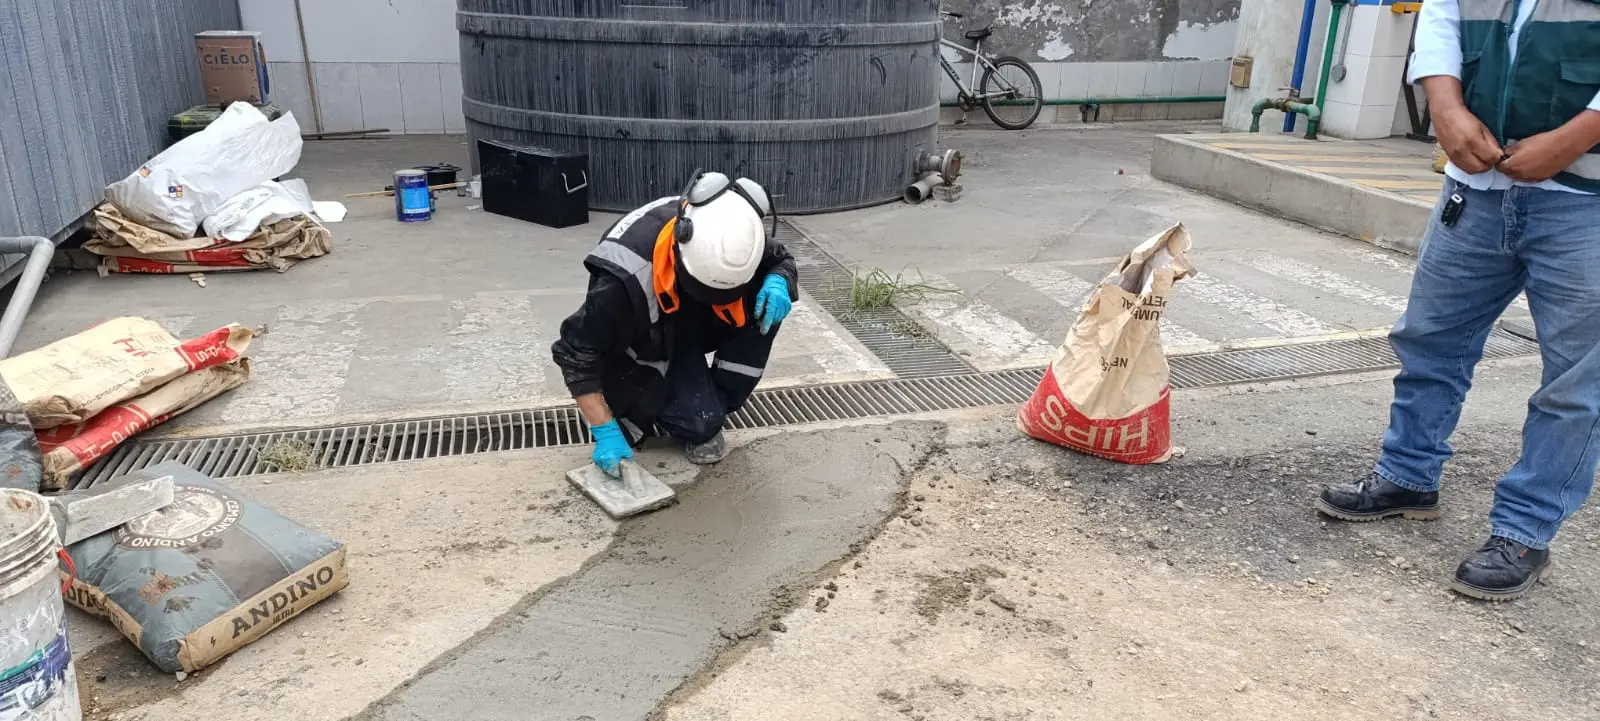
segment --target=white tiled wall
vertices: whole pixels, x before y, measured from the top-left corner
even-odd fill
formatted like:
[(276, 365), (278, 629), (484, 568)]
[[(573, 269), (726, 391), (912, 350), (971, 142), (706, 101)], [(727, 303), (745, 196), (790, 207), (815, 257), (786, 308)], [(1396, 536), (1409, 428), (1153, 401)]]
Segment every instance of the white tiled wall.
[(315, 78), (323, 131), (387, 128), (392, 133), (439, 133), (464, 131), (454, 0), (303, 0), (306, 42), (302, 49), (293, 0), (241, 0), (240, 7), (245, 28), (261, 32), (271, 71), (274, 103), (293, 111), (305, 130), (316, 129), (318, 118), (313, 115), (305, 62), (309, 56)]
[(1393, 13), (1387, 6), (1357, 5), (1349, 10), (1353, 14), (1347, 24), (1348, 46), (1343, 63), (1346, 70), (1344, 80), (1330, 83), (1324, 110), (1323, 129), (1333, 136), (1356, 139), (1384, 138), (1390, 136), (1394, 129), (1400, 90), (1414, 15)]
[[(461, 105), (461, 84), (458, 63), (367, 63), (313, 62), (324, 132), (386, 128), (393, 133), (428, 134), (464, 132), (465, 128)], [(271, 62), (274, 103), (281, 107), (293, 111), (306, 131), (316, 128), (304, 64), (296, 62)]]
[[(1227, 86), (1229, 65), (1227, 60), (1209, 61), (1125, 62), (1070, 62), (1034, 63), (1033, 67), (1040, 77), (1043, 95), (1048, 100), (1075, 99), (1098, 99), (1119, 97), (1222, 96)], [(942, 99), (947, 101), (956, 99), (957, 89), (947, 76), (942, 79)], [(954, 66), (964, 82), (971, 82), (971, 64), (961, 64)]]

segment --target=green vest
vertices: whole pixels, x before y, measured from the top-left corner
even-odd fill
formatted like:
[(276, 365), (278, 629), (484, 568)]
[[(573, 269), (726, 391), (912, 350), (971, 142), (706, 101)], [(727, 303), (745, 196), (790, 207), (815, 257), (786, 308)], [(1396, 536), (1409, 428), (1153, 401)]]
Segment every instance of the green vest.
[[(1525, 0), (1460, 0), (1460, 37), (1463, 56), (1462, 81), (1467, 106), (1504, 144), (1556, 129), (1583, 112), (1600, 92), (1600, 0), (1541, 0), (1519, 34), (1516, 57), (1511, 58), (1509, 41), (1513, 22)], [(1554, 180), (1580, 190), (1600, 193), (1600, 148), (1595, 148)]]

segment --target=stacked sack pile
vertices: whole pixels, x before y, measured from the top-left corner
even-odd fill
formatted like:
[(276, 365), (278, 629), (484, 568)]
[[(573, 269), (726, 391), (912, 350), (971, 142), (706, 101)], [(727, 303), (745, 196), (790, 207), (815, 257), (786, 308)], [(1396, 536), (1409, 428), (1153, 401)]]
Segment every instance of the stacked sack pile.
[(17, 398), (36, 432), (42, 456), (42, 491), (64, 490), (73, 476), (129, 438), (245, 383), (250, 378), (250, 363), (243, 355), (255, 333), (234, 323), (196, 338), (181, 342), (155, 322), (137, 317), (118, 317), (41, 348), (0, 361), (0, 378)]
[(303, 180), (273, 181), (297, 166), (302, 147), (300, 129), (291, 112), (272, 122), (256, 107), (240, 102), (231, 104), (212, 125), (176, 143), (106, 190), (106, 201), (94, 210), (93, 237), (83, 248), (101, 257), (101, 273), (186, 273), (270, 269), (282, 272), (298, 261), (327, 254), (331, 248), (331, 233), (323, 226)]

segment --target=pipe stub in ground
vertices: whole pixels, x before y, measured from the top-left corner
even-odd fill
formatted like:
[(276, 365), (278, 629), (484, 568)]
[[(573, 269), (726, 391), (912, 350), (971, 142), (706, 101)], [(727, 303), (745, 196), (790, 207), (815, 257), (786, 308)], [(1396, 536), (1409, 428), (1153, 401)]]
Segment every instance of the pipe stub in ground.
[(928, 173), (906, 188), (903, 195), (904, 200), (909, 204), (919, 204), (931, 197), (934, 186), (941, 184), (944, 179), (937, 173)]

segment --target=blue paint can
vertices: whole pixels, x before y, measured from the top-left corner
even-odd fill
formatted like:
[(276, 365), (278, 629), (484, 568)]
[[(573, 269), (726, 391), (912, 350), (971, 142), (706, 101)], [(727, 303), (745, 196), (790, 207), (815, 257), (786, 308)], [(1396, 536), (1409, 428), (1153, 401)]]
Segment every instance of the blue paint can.
[(397, 218), (400, 222), (420, 222), (430, 220), (432, 211), (431, 194), (429, 190), (427, 175), (424, 171), (415, 169), (406, 169), (395, 172), (393, 183)]

